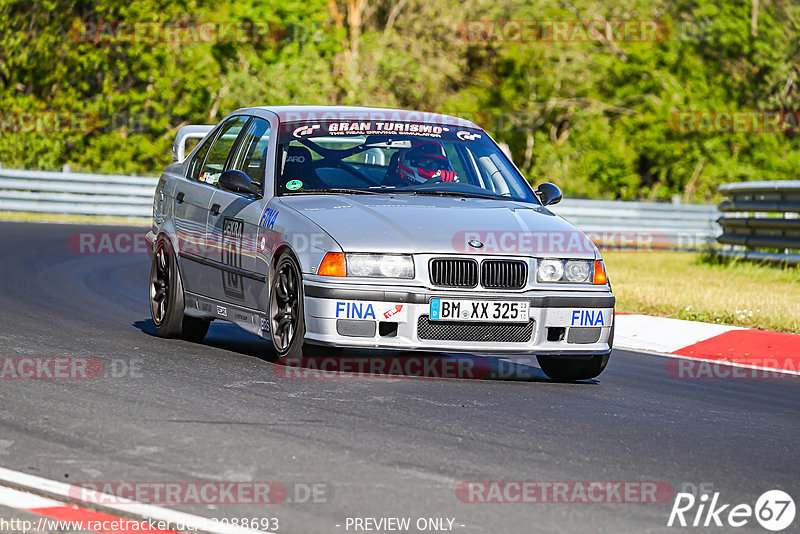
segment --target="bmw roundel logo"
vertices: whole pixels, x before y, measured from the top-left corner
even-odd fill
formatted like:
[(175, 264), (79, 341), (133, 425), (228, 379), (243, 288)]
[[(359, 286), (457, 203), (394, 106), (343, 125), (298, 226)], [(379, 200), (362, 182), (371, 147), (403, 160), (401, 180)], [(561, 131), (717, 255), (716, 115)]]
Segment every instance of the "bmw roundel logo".
[(467, 244), (471, 247), (479, 249), (484, 247), (484, 243), (478, 240), (469, 240)]

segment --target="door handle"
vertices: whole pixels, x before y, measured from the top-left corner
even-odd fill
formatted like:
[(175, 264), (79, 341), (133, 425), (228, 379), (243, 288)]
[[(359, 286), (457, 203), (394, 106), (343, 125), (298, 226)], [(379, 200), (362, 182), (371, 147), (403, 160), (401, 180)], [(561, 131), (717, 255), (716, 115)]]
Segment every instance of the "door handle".
[(216, 203), (211, 206), (211, 210), (210, 210), (212, 215), (215, 216), (219, 215), (220, 206), (221, 205)]
[(176, 200), (178, 204), (179, 204), (183, 203), (185, 195), (185, 193), (183, 192), (178, 192), (178, 193), (176, 196)]

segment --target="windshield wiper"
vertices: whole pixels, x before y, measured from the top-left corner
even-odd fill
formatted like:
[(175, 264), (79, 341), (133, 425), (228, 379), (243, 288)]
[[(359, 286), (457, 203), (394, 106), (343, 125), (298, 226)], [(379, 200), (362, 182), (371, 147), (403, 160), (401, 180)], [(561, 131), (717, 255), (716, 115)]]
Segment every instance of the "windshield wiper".
[(330, 188), (328, 189), (313, 189), (302, 191), (288, 192), (283, 195), (309, 194), (366, 194), (370, 195), (385, 194), (379, 192), (359, 189), (337, 188)]
[(417, 190), (412, 193), (419, 195), (453, 196), (460, 197), (481, 198), (499, 200), (514, 200), (509, 196), (509, 197), (497, 195), (464, 192), (452, 191), (430, 190)]

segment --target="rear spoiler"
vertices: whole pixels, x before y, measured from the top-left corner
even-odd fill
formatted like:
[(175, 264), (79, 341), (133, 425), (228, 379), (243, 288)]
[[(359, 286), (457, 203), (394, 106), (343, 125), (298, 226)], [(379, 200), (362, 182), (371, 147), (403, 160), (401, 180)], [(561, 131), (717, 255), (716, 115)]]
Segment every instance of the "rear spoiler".
[(173, 146), (173, 162), (179, 163), (184, 161), (186, 157), (186, 141), (191, 138), (203, 139), (214, 127), (214, 125), (188, 125), (181, 128), (180, 129), (177, 134)]

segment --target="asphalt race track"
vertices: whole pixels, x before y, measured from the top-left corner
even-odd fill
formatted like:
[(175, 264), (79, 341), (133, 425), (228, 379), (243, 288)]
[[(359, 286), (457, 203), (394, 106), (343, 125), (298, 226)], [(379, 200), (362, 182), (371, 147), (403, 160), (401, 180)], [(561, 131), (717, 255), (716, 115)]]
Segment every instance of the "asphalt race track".
[[(684, 484), (713, 486), (723, 503), (753, 503), (763, 491), (778, 488), (800, 497), (800, 383), (799, 379), (695, 380), (671, 378), (665, 358), (616, 350), (605, 373), (594, 382), (556, 385), (537, 373), (514, 380), (371, 379), (288, 380), (276, 374), (271, 344), (228, 324), (214, 323), (202, 344), (156, 338), (146, 296), (150, 260), (143, 254), (80, 255), (69, 251), (67, 240), (75, 232), (123, 229), (0, 222), (2, 257), (0, 283), (0, 356), (86, 356), (99, 358), (118, 375), (88, 380), (0, 380), (0, 466), (64, 482), (113, 481), (277, 481), (292, 489), (295, 484), (325, 484), (326, 495), (313, 502), (260, 505), (179, 505), (171, 507), (206, 517), (278, 517), (281, 533), (344, 533), (347, 517), (454, 518), (455, 533), (583, 532), (665, 532), (672, 503), (595, 504), (577, 503), (479, 504), (460, 502), (455, 488), (463, 481), (664, 481), (679, 491)], [(764, 531), (753, 521), (740, 531)], [(0, 517), (15, 517), (17, 512), (0, 508)]]

